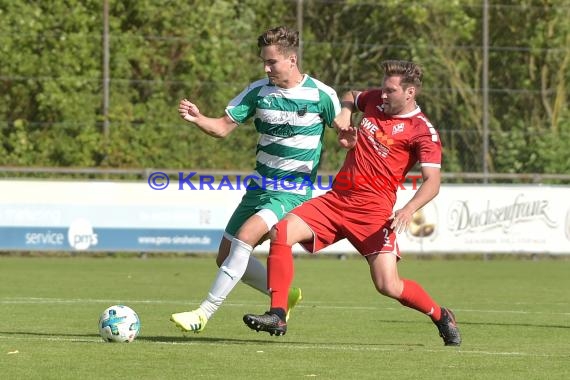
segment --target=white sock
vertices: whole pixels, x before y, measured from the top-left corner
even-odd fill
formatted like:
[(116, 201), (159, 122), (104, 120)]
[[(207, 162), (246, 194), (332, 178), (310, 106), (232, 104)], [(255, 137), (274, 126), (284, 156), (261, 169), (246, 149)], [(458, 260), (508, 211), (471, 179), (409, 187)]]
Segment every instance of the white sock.
[(252, 255), (250, 255), (248, 264), (245, 272), (242, 278), (242, 281), (253, 288), (269, 296), (267, 285), (267, 271), (265, 267), (257, 258)]
[(210, 289), (206, 299), (201, 303), (200, 307), (205, 313), (208, 319), (214, 314), (245, 273), (253, 247), (233, 237), (231, 244), (228, 257), (224, 261), (218, 271), (215, 279)]

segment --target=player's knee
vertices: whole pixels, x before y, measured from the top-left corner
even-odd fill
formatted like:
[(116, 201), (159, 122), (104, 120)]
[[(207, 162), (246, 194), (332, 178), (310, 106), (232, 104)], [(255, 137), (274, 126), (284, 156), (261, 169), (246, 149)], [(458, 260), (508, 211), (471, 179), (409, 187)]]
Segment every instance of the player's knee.
[(378, 292), (383, 295), (394, 299), (398, 298), (398, 295), (389, 287), (377, 287)]
[(286, 220), (282, 220), (280, 221), (274, 225), (270, 232), (270, 238), (272, 243), (287, 244), (287, 227), (288, 221)]
[(401, 290), (399, 290), (397, 284), (392, 282), (385, 282), (375, 281), (375, 285), (376, 289), (379, 293), (383, 295), (391, 298), (396, 299), (400, 296)]
[(245, 243), (254, 247), (256, 246), (260, 239), (260, 232), (255, 230), (251, 228), (241, 228), (236, 234), (235, 239)]

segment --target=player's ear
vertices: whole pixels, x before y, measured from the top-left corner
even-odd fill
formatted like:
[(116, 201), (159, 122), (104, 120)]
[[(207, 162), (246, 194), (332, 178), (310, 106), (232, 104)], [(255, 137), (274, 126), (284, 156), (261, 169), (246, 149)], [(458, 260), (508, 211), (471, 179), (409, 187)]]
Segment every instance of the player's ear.
[(408, 88), (407, 86), (406, 92), (409, 98), (411, 98), (415, 97), (416, 93), (416, 88), (413, 86), (409, 86)]
[(297, 65), (298, 58), (297, 54), (291, 54), (289, 57), (289, 59), (291, 63), (293, 66)]

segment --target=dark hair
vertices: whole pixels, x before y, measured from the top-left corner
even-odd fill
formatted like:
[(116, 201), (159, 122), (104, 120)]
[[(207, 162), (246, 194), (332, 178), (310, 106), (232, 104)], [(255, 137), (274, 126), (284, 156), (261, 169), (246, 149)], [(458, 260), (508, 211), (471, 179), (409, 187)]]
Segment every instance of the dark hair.
[(410, 61), (396, 60), (387, 60), (382, 62), (381, 66), (382, 66), (385, 76), (401, 76), (401, 84), (404, 89), (411, 86), (416, 87), (416, 93), (419, 93), (422, 87), (423, 72), (420, 66)]
[(298, 31), (293, 30), (285, 26), (280, 26), (275, 28), (268, 30), (258, 37), (258, 47), (261, 48), (267, 46), (276, 45), (280, 53), (296, 53), (298, 49), (299, 45), (299, 35)]

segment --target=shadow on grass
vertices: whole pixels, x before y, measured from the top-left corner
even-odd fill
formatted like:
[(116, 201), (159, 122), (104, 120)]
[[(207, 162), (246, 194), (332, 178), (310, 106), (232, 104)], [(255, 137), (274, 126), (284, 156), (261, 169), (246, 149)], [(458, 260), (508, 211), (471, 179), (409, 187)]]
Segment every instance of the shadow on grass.
[[(535, 328), (558, 329), (570, 329), (570, 325), (546, 325), (542, 324), (522, 323), (508, 323), (486, 322), (473, 322), (458, 320), (457, 324), (460, 330), (462, 326), (490, 326), (513, 327), (526, 327)], [(418, 324), (418, 321), (408, 321), (386, 320), (378, 320), (378, 324)], [(429, 322), (419, 322), (425, 324), (432, 324)]]
[(306, 345), (317, 346), (325, 344), (328, 346), (335, 346), (344, 347), (348, 345), (353, 346), (372, 346), (376, 347), (381, 346), (394, 346), (417, 347), (423, 347), (425, 344), (412, 344), (380, 343), (344, 342), (333, 343), (335, 342), (314, 342), (298, 341), (282, 340), (282, 338), (274, 337), (267, 335), (267, 339), (276, 339), (274, 340), (246, 339), (225, 338), (198, 336), (186, 336), (175, 337), (167, 336), (142, 336), (137, 338), (137, 340), (161, 343), (193, 343), (216, 344), (221, 343), (231, 345), (249, 344), (268, 345), (283, 345), (281, 344), (305, 346)]
[[(254, 344), (265, 346), (287, 344), (287, 345), (308, 346), (318, 346), (322, 345), (343, 347), (347, 345), (367, 347), (393, 347), (397, 346), (410, 347), (423, 347), (425, 344), (391, 343), (380, 343), (344, 342), (313, 342), (284, 340), (279, 337), (266, 336), (267, 340), (259, 339), (265, 336), (260, 334), (256, 339), (242, 339), (200, 336), (197, 334), (188, 334), (185, 336), (152, 336), (144, 335), (137, 337), (136, 341), (173, 344), (180, 343), (223, 344), (231, 345)], [(17, 331), (0, 331), (0, 335), (11, 336), (24, 336), (40, 338), (44, 337), (54, 339), (69, 340), (87, 338), (93, 339), (98, 343), (103, 342), (98, 334), (60, 333)]]
[(538, 324), (520, 323), (504, 323), (482, 322), (465, 322), (457, 321), (460, 329), (462, 325), (485, 326), (490, 326), (513, 327), (528, 327), (537, 328), (558, 329), (570, 329), (570, 325), (542, 325)]

